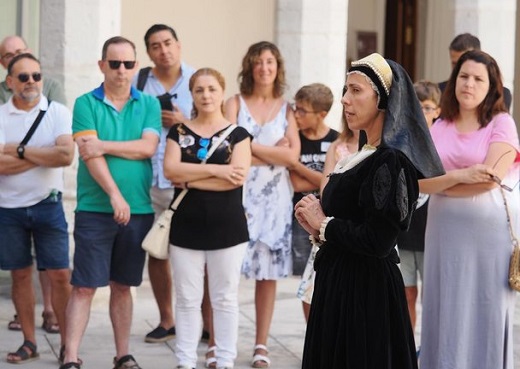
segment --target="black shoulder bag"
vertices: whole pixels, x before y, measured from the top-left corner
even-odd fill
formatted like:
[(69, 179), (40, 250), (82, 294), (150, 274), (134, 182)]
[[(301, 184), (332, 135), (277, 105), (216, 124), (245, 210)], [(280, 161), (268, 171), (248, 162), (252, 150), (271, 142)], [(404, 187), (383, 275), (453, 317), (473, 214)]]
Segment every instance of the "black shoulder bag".
[(25, 146), (33, 135), (48, 109), (52, 101), (48, 100), (48, 106), (47, 110), (40, 110), (35, 120), (31, 126), (27, 133), (17, 148), (17, 152), (18, 156), (20, 159), (24, 159), (25, 147)]

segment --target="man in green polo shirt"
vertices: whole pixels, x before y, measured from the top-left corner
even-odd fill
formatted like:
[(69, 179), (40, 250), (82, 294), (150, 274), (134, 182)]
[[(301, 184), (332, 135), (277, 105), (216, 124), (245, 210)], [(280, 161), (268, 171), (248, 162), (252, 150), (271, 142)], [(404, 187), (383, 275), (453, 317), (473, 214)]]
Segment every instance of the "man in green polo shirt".
[(105, 42), (99, 67), (104, 76), (104, 84), (77, 99), (73, 110), (73, 136), (78, 146), (80, 157), (77, 179), (77, 203), (74, 234), (75, 244), (74, 266), (72, 280), (73, 289), (67, 311), (67, 341), (63, 368), (79, 368), (78, 350), (81, 339), (87, 325), (92, 299), (97, 287), (110, 286), (110, 313), (114, 334), (116, 353), (114, 360), (114, 368), (139, 369), (139, 365), (129, 352), (129, 339), (132, 317), (132, 299), (129, 287), (141, 285), (145, 254), (141, 247), (142, 240), (152, 225), (154, 216), (150, 195), (152, 176), (151, 158), (156, 150), (161, 129), (161, 114), (158, 100), (131, 87), (132, 78), (137, 70), (135, 46), (132, 42), (122, 37), (113, 37)]

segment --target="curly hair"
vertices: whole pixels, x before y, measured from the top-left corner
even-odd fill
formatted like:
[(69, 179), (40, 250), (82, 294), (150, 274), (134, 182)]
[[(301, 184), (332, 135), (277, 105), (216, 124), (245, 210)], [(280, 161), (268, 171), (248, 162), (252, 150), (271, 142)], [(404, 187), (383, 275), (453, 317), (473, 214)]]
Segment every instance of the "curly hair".
[(261, 41), (250, 46), (242, 61), (242, 69), (238, 76), (239, 89), (241, 94), (245, 96), (250, 96), (253, 92), (254, 84), (253, 71), (255, 63), (263, 51), (267, 50), (271, 52), (275, 58), (277, 63), (277, 75), (274, 82), (273, 93), (274, 97), (278, 97), (282, 96), (286, 87), (284, 62), (278, 47), (273, 43), (266, 41)]

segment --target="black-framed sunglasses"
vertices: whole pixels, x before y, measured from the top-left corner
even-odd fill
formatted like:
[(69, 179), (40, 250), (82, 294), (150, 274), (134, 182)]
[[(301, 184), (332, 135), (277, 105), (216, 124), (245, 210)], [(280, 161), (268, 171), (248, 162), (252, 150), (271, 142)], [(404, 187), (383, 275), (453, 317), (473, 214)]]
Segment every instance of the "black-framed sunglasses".
[(205, 160), (208, 153), (208, 148), (210, 141), (210, 139), (206, 138), (200, 138), (199, 143), (199, 144), (201, 147), (197, 152), (197, 158), (202, 161), (203, 160)]
[(125, 69), (130, 70), (128, 69), (132, 69), (135, 67), (136, 61), (128, 61), (112, 60), (108, 60), (108, 62), (110, 69), (116, 70), (120, 68), (121, 64), (123, 64)]
[(31, 76), (34, 82), (38, 82), (41, 81), (42, 77), (42, 74), (38, 72), (35, 72), (31, 74), (25, 73), (21, 73), (17, 76), (16, 77), (20, 82), (24, 83), (28, 82)]

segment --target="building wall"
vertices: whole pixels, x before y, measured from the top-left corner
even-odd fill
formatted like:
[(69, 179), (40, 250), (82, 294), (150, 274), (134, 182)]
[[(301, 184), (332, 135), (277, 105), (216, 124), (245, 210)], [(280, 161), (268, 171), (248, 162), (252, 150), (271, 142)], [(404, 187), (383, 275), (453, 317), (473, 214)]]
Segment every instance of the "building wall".
[(349, 0), (347, 16), (348, 17), (347, 46), (347, 60), (350, 61), (360, 59), (356, 48), (358, 47), (357, 38), (358, 32), (377, 32), (377, 52), (383, 54), (384, 50), (384, 30), (385, 22), (386, 0)]
[(121, 34), (135, 42), (141, 67), (151, 65), (144, 44), (144, 34), (149, 27), (156, 23), (163, 23), (172, 26), (176, 31), (181, 42), (183, 60), (196, 68), (205, 67), (212, 67), (220, 71), (226, 79), (227, 85), (227, 96), (239, 92), (236, 81), (242, 59), (250, 45), (261, 40), (275, 41), (275, 0), (203, 0), (191, 1), (169, 0), (148, 0), (146, 1), (122, 1)]

